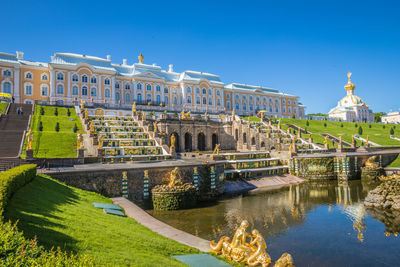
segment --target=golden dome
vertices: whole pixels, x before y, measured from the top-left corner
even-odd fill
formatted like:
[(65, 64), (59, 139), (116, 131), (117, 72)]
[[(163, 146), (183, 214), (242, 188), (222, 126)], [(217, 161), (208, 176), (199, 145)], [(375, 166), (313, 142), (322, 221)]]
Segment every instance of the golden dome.
[(343, 87), (348, 91), (352, 91), (354, 90), (356, 86), (351, 82), (351, 77), (352, 73), (350, 72), (347, 73), (348, 79), (348, 83)]

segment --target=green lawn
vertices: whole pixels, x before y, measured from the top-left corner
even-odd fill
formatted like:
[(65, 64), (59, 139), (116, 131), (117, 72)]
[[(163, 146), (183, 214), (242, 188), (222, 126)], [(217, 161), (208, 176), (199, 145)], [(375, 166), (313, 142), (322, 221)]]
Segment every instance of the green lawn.
[(387, 166), (389, 167), (400, 167), (400, 155), (389, 165)]
[(6, 109), (8, 105), (8, 103), (0, 103), (0, 114), (5, 114)]
[[(337, 137), (342, 136), (344, 141), (351, 142), (353, 134), (358, 134), (358, 126), (361, 126), (363, 130), (361, 137), (366, 138), (367, 134), (369, 136), (369, 140), (378, 144), (385, 146), (400, 146), (400, 142), (396, 140), (390, 139), (390, 129), (394, 126), (395, 128), (395, 136), (400, 136), (400, 126), (377, 124), (375, 123), (359, 123), (339, 122), (325, 121), (309, 120), (309, 126), (306, 126), (307, 120), (293, 119), (280, 119), (282, 120), (281, 124), (283, 129), (287, 128), (285, 124), (294, 124), (313, 133), (313, 137), (316, 141), (317, 135), (315, 134), (325, 133), (329, 133)], [(319, 137), (317, 143), (324, 142)], [(325, 128), (324, 123), (327, 123)], [(357, 127), (354, 125), (357, 124)], [(368, 127), (371, 125), (371, 128)]]
[(30, 238), (37, 236), (39, 243), (47, 248), (58, 246), (66, 250), (89, 255), (97, 260), (100, 266), (182, 266), (184, 265), (169, 256), (173, 255), (198, 253), (197, 250), (163, 237), (146, 228), (130, 218), (104, 214), (102, 210), (93, 207), (92, 202), (112, 203), (111, 200), (98, 194), (67, 186), (44, 175), (38, 175), (33, 181), (15, 193), (8, 204), (5, 218), (18, 222), (19, 229), (23, 231), (25, 237)]
[[(39, 158), (49, 157), (50, 158), (76, 157), (77, 153), (76, 149), (77, 143), (77, 134), (73, 132), (74, 125), (76, 124), (78, 128), (78, 131), (82, 129), (82, 125), (80, 119), (76, 114), (74, 108), (69, 108), (71, 115), (67, 115), (68, 108), (64, 108), (58, 107), (58, 116), (55, 116), (55, 111), (56, 107), (52, 106), (45, 106), (35, 105), (35, 112), (32, 118), (31, 129), (33, 133), (34, 141), (33, 143), (34, 157)], [(58, 121), (60, 128), (59, 133), (54, 130)], [(40, 120), (42, 122), (43, 130), (39, 131)], [(44, 115), (40, 114), (41, 106), (44, 111)], [(25, 153), (21, 156), (24, 157)]]

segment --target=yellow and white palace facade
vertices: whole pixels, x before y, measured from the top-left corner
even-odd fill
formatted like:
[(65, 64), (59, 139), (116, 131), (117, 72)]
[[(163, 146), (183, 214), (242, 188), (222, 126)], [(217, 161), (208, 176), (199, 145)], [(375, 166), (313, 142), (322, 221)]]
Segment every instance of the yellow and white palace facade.
[(253, 115), (260, 110), (265, 110), (264, 115), (275, 117), (292, 117), (301, 118), (305, 117), (305, 108), (299, 101), (299, 97), (283, 93), (276, 89), (235, 83), (229, 84), (224, 84), (218, 75), (194, 71), (175, 72), (172, 64), (167, 71), (155, 64), (149, 65), (144, 63), (142, 54), (139, 58), (139, 62), (129, 65), (125, 58), (121, 64), (112, 63), (110, 55), (104, 58), (68, 53), (54, 53), (49, 63), (37, 62), (25, 60), (21, 51), (14, 54), (0, 53), (0, 92), (11, 93), (16, 103), (29, 103), (63, 105), (76, 105), (82, 100), (91, 103), (111, 107), (130, 108), (135, 101), (138, 106), (155, 107), (160, 110), (179, 111), (183, 109), (195, 112), (222, 113), (230, 113), (234, 109), (237, 115)]

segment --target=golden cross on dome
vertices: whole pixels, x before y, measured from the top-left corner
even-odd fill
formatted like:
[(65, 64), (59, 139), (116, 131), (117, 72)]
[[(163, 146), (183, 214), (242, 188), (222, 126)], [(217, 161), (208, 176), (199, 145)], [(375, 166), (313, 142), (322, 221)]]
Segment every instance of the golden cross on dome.
[(144, 62), (144, 57), (141, 52), (139, 56), (138, 55), (139, 63), (143, 64)]
[(347, 76), (349, 80), (350, 81), (351, 81), (351, 77), (352, 73), (350, 71), (349, 73), (348, 71)]

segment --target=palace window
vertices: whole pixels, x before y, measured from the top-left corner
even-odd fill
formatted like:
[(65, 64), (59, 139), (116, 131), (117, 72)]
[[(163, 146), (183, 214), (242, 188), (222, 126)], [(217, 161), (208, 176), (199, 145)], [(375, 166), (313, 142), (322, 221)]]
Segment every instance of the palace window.
[(191, 88), (189, 86), (187, 89), (187, 93), (191, 93)]
[(226, 95), (227, 96), (225, 97), (229, 99), (230, 98), (230, 94), (228, 92)]
[(125, 103), (130, 103), (131, 99), (130, 100), (130, 95), (131, 94), (127, 93), (125, 95)]
[(83, 96), (87, 96), (88, 94), (88, 88), (85, 86), (82, 87), (82, 91), (81, 95)]
[(296, 105), (296, 101), (293, 101), (293, 105)]
[(48, 79), (48, 78), (47, 74), (42, 74), (41, 79), (43, 81), (47, 81)]
[(176, 106), (178, 102), (177, 100), (177, 97), (175, 96), (173, 100), (173, 102)]
[(187, 98), (187, 103), (190, 104), (192, 103), (192, 98), (193, 97), (189, 96)]
[(283, 113), (286, 113), (286, 109), (287, 108), (283, 107)]
[(230, 109), (230, 102), (228, 100), (226, 103), (227, 108)]
[(236, 102), (236, 109), (239, 110), (240, 108), (239, 104), (240, 103)]
[(289, 106), (291, 103), (291, 101), (289, 99), (288, 102)]
[(110, 98), (111, 95), (110, 90), (111, 89), (105, 89), (105, 96), (106, 98)]
[(196, 93), (199, 94), (200, 94), (200, 88), (196, 88)]
[(91, 77), (91, 83), (96, 84), (97, 82), (97, 81), (96, 77)]
[(297, 109), (295, 107), (294, 112), (295, 115), (297, 113)]
[(81, 79), (83, 83), (87, 83), (88, 81), (88, 76), (84, 75), (81, 77)]
[(209, 96), (210, 95), (212, 95), (212, 90), (210, 88), (208, 91)]
[(42, 85), (41, 88), (41, 96), (47, 97), (48, 95), (48, 86), (46, 85)]
[(64, 74), (62, 73), (57, 73), (56, 78), (58, 79), (56, 80), (63, 81), (64, 79)]
[(147, 102), (151, 102), (152, 100), (152, 98), (151, 94), (147, 94)]
[(250, 105), (250, 111), (253, 111), (253, 105)]
[(3, 83), (3, 91), (4, 93), (8, 93), (11, 94), (11, 84), (10, 82), (7, 82)]
[(273, 112), (272, 107), (270, 107), (269, 110), (271, 112)]
[(168, 88), (164, 88), (164, 93), (168, 94), (168, 90), (169, 92)]
[(202, 91), (203, 95), (204, 94), (208, 93), (206, 92), (206, 88), (203, 88)]
[(258, 97), (257, 96), (256, 101), (259, 102), (260, 98)]
[(269, 102), (272, 102), (272, 100), (273, 99), (269, 98)]
[(32, 79), (32, 73), (31, 72), (27, 72), (25, 76), (26, 79)]
[(140, 103), (142, 102), (142, 95), (139, 93), (137, 96), (137, 102)]
[(197, 97), (196, 100), (196, 104), (201, 104), (200, 97)]
[(107, 77), (104, 81), (105, 86), (106, 85), (110, 85), (110, 79), (108, 78)]
[(210, 96), (209, 99), (208, 104), (211, 105), (213, 104), (213, 100)]
[(216, 94), (218, 95), (216, 96), (220, 96), (220, 91), (218, 89)]
[(156, 104), (159, 105), (160, 105), (161, 101), (161, 96), (160, 95), (156, 95)]
[(244, 102), (243, 105), (243, 110), (246, 110), (247, 109), (246, 102)]
[(161, 91), (161, 87), (159, 86), (160, 85), (156, 86), (156, 91), (159, 92)]
[(168, 104), (168, 96), (165, 96), (164, 99), (165, 104)]
[(207, 103), (207, 101), (206, 97), (203, 97), (203, 105), (206, 105)]
[(267, 101), (265, 97), (263, 98), (263, 102), (266, 102)]
[(62, 84), (58, 84), (57, 87), (57, 91), (56, 89), (57, 94), (62, 95), (64, 94), (64, 86)]
[(251, 97), (250, 95), (250, 101), (254, 100), (253, 99), (252, 95)]
[(137, 90), (141, 90), (142, 88), (142, 84), (137, 84)]
[(117, 92), (115, 94), (116, 101), (120, 101), (120, 94), (121, 93)]
[(117, 89), (121, 88), (120, 87), (119, 83), (115, 83), (115, 88)]
[(146, 87), (146, 90), (151, 91), (152, 90), (152, 86), (148, 84)]
[(77, 82), (78, 82), (79, 78), (78, 80), (78, 75), (76, 74), (75, 73), (72, 77), (72, 81)]
[(276, 107), (276, 113), (280, 112), (279, 111), (278, 107)]
[(221, 102), (219, 98), (217, 100), (217, 105), (220, 106), (221, 106)]
[(279, 100), (275, 99), (275, 103), (278, 103), (278, 101)]
[(288, 108), (288, 113), (291, 113), (291, 107)]
[(243, 96), (242, 99), (244, 102), (246, 100), (246, 96)]
[(236, 95), (235, 98), (237, 100), (239, 100), (239, 95)]
[(92, 97), (95, 96), (97, 96), (97, 89), (93, 87), (92, 86), (91, 91), (90, 93)]
[(11, 71), (7, 70), (4, 70), (3, 72), (3, 76), (7, 77), (11, 77), (12, 75)]
[(287, 102), (284, 100), (282, 100), (282, 103), (285, 104)]
[(125, 88), (126, 90), (130, 90), (130, 84), (125, 84)]
[(79, 94), (78, 90), (78, 86), (73, 86), (72, 89), (72, 95), (78, 95)]

